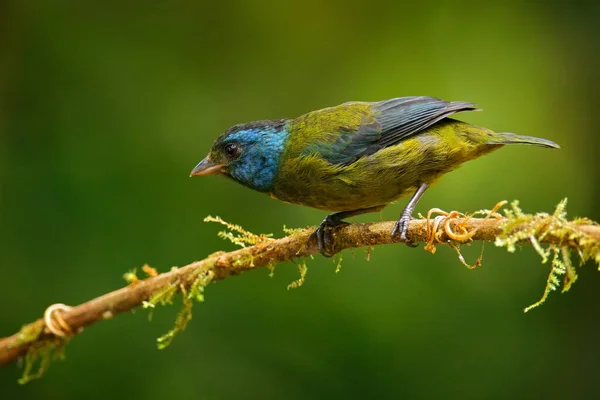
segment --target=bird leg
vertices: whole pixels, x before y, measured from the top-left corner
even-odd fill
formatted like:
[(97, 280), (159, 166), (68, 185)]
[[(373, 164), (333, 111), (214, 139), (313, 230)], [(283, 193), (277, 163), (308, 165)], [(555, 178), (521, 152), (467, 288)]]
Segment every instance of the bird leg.
[(385, 207), (385, 205), (368, 208), (334, 213), (327, 215), (315, 231), (309, 236), (308, 241), (310, 243), (316, 239), (319, 251), (325, 256), (329, 257), (333, 255), (329, 250), (333, 244), (333, 239), (331, 233), (332, 227), (348, 224), (342, 219), (366, 213), (379, 211)]
[(412, 247), (412, 243), (407, 239), (407, 234), (409, 222), (418, 202), (428, 187), (427, 183), (422, 183), (419, 187), (410, 200), (402, 212), (400, 217), (397, 221), (392, 231), (391, 235), (393, 240), (396, 236), (400, 235), (399, 240)]

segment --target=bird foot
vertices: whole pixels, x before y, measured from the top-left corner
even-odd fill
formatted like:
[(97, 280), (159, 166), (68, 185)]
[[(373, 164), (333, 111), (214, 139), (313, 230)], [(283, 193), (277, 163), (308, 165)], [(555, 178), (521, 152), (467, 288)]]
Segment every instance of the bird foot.
[(318, 248), (322, 255), (326, 257), (330, 257), (334, 255), (331, 251), (333, 246), (333, 242), (332, 228), (338, 226), (343, 225), (347, 225), (347, 223), (337, 218), (327, 215), (318, 227), (314, 232), (309, 235), (308, 242), (310, 243), (316, 240)]
[(397, 221), (395, 224), (391, 234), (392, 240), (398, 240), (404, 243), (410, 247), (416, 247), (419, 245), (414, 243), (410, 240), (409, 240), (407, 236), (408, 228), (411, 217), (409, 214), (402, 213), (401, 217)]

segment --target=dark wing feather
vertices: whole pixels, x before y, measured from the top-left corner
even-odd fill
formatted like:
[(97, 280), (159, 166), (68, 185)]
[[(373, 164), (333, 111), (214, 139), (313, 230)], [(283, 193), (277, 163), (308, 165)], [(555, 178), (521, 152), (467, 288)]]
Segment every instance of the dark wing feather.
[(418, 97), (408, 97), (398, 98), (380, 102), (373, 105), (373, 110), (376, 116), (376, 120), (381, 126), (381, 138), (376, 142), (384, 147), (396, 144), (422, 131), (450, 115), (460, 111), (475, 110), (476, 106), (472, 103), (464, 102), (451, 102), (431, 97), (422, 96)]
[(395, 145), (418, 134), (443, 119), (457, 112), (477, 109), (473, 103), (463, 102), (450, 102), (432, 97), (421, 96), (419, 97), (403, 97), (372, 103), (372, 112), (374, 120), (364, 122), (356, 131), (342, 134), (336, 143), (321, 151), (325, 159), (334, 164), (349, 165), (364, 156), (373, 154), (383, 148)]

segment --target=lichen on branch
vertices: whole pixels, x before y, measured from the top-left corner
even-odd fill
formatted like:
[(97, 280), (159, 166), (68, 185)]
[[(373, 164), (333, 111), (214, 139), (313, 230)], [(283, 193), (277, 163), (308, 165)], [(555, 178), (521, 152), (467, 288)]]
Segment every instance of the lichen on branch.
[[(272, 272), (277, 262), (292, 261), (298, 266), (300, 277), (287, 288), (299, 287), (306, 278), (306, 257), (319, 252), (315, 243), (306, 243), (313, 228), (284, 230), (287, 236), (275, 240), (269, 235), (255, 235), (236, 225), (228, 223), (218, 217), (207, 217), (206, 221), (220, 223), (228, 229), (219, 233), (220, 237), (241, 246), (239, 250), (213, 253), (203, 260), (159, 274), (147, 265), (141, 269), (149, 276), (144, 279), (138, 278), (134, 270), (126, 273), (127, 286), (71, 308), (67, 308), (59, 316), (61, 325), (69, 327), (70, 334), (65, 337), (55, 336), (43, 318), (26, 325), (18, 333), (0, 340), (0, 366), (22, 357), (26, 358), (22, 383), (41, 376), (53, 358), (61, 355), (65, 343), (85, 327), (102, 320), (108, 319), (137, 307), (143, 307), (152, 310), (158, 305), (172, 303), (179, 293), (183, 304), (172, 329), (158, 339), (159, 348), (165, 348), (191, 319), (194, 301), (203, 302), (205, 289), (210, 283), (261, 267), (267, 267)], [(591, 259), (600, 265), (600, 225), (587, 219), (566, 220), (566, 200), (561, 202), (553, 214), (524, 214), (514, 201), (503, 217), (496, 212), (503, 202), (492, 209), (468, 215), (454, 211), (447, 213), (436, 208), (439, 217), (410, 220), (407, 238), (414, 243), (426, 243), (425, 249), (433, 253), (437, 244), (447, 244), (456, 250), (462, 263), (469, 266), (460, 253), (460, 245), (474, 241), (490, 241), (513, 252), (517, 245), (531, 244), (545, 262), (551, 261), (551, 268), (543, 297), (525, 311), (541, 304), (551, 292), (562, 286), (562, 291), (567, 291), (578, 277), (570, 254), (575, 251), (581, 263)], [(330, 251), (332, 255), (349, 248), (366, 247), (368, 256), (373, 246), (395, 243), (390, 235), (395, 221), (342, 225), (332, 229), (333, 245)], [(40, 367), (33, 373), (33, 366), (40, 359)], [(341, 253), (335, 270), (340, 271)], [(481, 263), (481, 256), (475, 264), (469, 267), (475, 267)], [(474, 218), (475, 214), (483, 214), (484, 218)]]
[[(506, 218), (503, 224), (503, 232), (495, 239), (495, 245), (499, 247), (506, 247), (509, 252), (515, 252), (517, 244), (528, 241), (540, 256), (544, 265), (550, 260), (550, 271), (542, 297), (538, 301), (523, 310), (527, 312), (545, 302), (551, 292), (557, 290), (562, 286), (563, 293), (569, 290), (578, 277), (576, 269), (573, 265), (571, 251), (576, 249), (580, 266), (589, 260), (594, 260), (600, 267), (600, 240), (590, 232), (590, 228), (594, 226), (597, 231), (599, 227), (595, 222), (588, 219), (582, 218), (571, 221), (568, 220), (566, 211), (567, 199), (563, 199), (556, 208), (554, 214), (540, 213), (533, 215), (524, 213), (520, 208), (518, 201), (511, 202), (511, 209), (505, 210)], [(544, 248), (541, 243), (548, 237), (555, 238)]]

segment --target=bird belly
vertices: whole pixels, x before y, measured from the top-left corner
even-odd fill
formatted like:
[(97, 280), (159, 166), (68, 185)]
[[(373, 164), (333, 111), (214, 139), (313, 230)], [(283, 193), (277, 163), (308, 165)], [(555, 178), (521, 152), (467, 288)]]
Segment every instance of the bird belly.
[(332, 167), (325, 162), (317, 162), (312, 160), (295, 163), (299, 167), (291, 180), (284, 177), (275, 185), (274, 196), (279, 199), (284, 201), (308, 206), (329, 211), (346, 211), (383, 205), (409, 194), (415, 190), (414, 179), (400, 173), (398, 169), (393, 166), (386, 167), (365, 164), (360, 169), (349, 166), (341, 168)]

